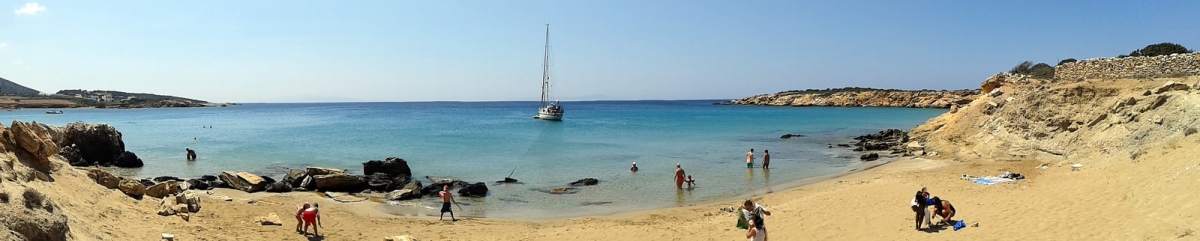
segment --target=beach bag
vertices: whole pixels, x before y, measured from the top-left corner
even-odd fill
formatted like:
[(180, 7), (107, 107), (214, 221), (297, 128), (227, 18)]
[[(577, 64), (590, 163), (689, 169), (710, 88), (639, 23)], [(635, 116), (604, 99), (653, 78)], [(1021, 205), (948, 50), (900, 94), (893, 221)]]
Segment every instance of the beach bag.
[(966, 227), (966, 225), (964, 221), (963, 220), (959, 220), (953, 227), (954, 232), (955, 231), (959, 231), (958, 230)]

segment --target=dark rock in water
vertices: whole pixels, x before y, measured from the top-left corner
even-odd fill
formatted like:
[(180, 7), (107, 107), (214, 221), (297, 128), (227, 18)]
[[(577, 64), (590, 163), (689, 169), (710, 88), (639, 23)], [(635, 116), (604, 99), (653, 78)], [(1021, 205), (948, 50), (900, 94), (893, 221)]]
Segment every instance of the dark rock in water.
[(411, 171), (406, 161), (400, 158), (390, 157), (383, 161), (373, 160), (363, 163), (364, 169), (364, 174), (369, 175), (376, 173), (384, 173), (393, 176), (401, 175), (406, 176), (412, 176)]
[(61, 148), (58, 154), (64, 158), (70, 165), (75, 166), (88, 166), (92, 164), (92, 163), (84, 159), (80, 154), (78, 148), (73, 145)]
[(377, 172), (366, 176), (367, 184), (369, 189), (373, 191), (381, 192), (392, 191), (387, 188), (393, 186), (393, 180), (391, 176), (385, 173)]
[(410, 180), (407, 184), (400, 188), (394, 191), (388, 193), (385, 197), (388, 200), (406, 200), (419, 198), (422, 196), (423, 188), (420, 181), (416, 180)]
[(422, 196), (438, 196), (438, 192), (442, 190), (443, 185), (439, 185), (431, 184), (432, 185), (422, 187), (420, 192)]
[(288, 172), (284, 177), (282, 181), (293, 187), (301, 187), (302, 182), (306, 174), (306, 170), (301, 170), (293, 169), (288, 171)]
[(94, 163), (98, 163), (103, 166), (110, 166), (114, 164), (118, 158), (124, 154), (125, 148), (120, 132), (111, 126), (106, 124), (98, 124), (94, 125), (81, 122), (76, 122), (69, 124), (63, 128), (63, 137), (58, 146), (75, 146), (76, 150), (82, 159), (87, 161), (72, 163), (75, 164), (91, 165)]
[(120, 167), (125, 167), (129, 168), (134, 167), (143, 167), (144, 165), (143, 161), (139, 158), (133, 152), (125, 151), (120, 155), (119, 155), (113, 164), (113, 166)]
[(174, 180), (178, 182), (182, 182), (185, 181), (181, 179), (176, 177), (170, 176), (162, 176), (154, 178), (152, 180), (157, 183), (161, 182), (165, 182), (170, 180)]
[(200, 179), (191, 179), (186, 181), (189, 185), (189, 189), (194, 190), (211, 190), (212, 188), (211, 183)]
[(842, 147), (851, 147), (851, 145), (847, 144), (838, 144), (835, 146)]
[(564, 187), (560, 188), (555, 188), (535, 189), (535, 190), (546, 193), (553, 194), (573, 194), (579, 192), (579, 188), (571, 187)]
[(139, 182), (139, 183), (145, 186), (150, 187), (148, 186), (153, 186), (156, 184), (153, 180), (149, 179), (142, 179), (137, 181)]
[(570, 183), (570, 185), (575, 186), (586, 186), (597, 185), (599, 181), (597, 179), (591, 178), (585, 178), (574, 182)]
[(268, 176), (262, 175), (264, 176), (258, 176), (261, 177), (266, 183), (271, 184), (269, 183), (274, 183), (277, 181), (272, 178)]
[(431, 181), (433, 183), (430, 185), (449, 185), (457, 180), (452, 178), (438, 177), (425, 176), (425, 178)]
[[(386, 190), (390, 191), (395, 190), (402, 189), (411, 182), (413, 182), (409, 176), (405, 176), (401, 175), (402, 176), (398, 176), (392, 177), (391, 182), (386, 188)], [(419, 190), (421, 188), (417, 188), (419, 192)]]
[(282, 193), (283, 192), (290, 192), (293, 190), (291, 186), (287, 183), (283, 182), (276, 182), (267, 185), (266, 190), (268, 192)]
[(795, 137), (804, 137), (804, 135), (796, 134), (785, 134), (780, 137), (782, 139), (787, 139)]
[(500, 181), (496, 181), (496, 183), (518, 183), (518, 181), (519, 180), (507, 177), (505, 179)]
[(219, 180), (218, 179), (218, 177), (213, 175), (204, 175), (199, 178), (199, 179), (210, 182)]
[(463, 196), (476, 197), (483, 197), (487, 195), (488, 189), (485, 183), (481, 182), (478, 182), (474, 184), (470, 184), (459, 189), (458, 193)]
[(870, 134), (856, 137), (854, 139), (860, 141), (854, 144), (854, 145), (859, 147), (853, 150), (857, 151), (868, 151), (891, 150), (904, 150), (904, 145), (908, 140), (908, 134), (906, 131), (895, 129), (888, 129), (874, 134)]
[(879, 158), (879, 154), (875, 153), (868, 153), (870, 154), (865, 154), (860, 157), (861, 160), (866, 161), (871, 161), (875, 160)]

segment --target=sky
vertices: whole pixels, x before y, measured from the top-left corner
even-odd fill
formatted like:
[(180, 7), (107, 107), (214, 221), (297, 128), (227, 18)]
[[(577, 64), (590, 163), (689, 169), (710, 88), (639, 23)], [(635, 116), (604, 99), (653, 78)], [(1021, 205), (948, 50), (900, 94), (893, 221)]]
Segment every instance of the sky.
[(555, 98), (565, 100), (636, 100), (731, 99), (786, 90), (855, 87), (911, 89), (974, 89), (986, 78), (1026, 60), (1054, 65), (1060, 60), (1118, 56), (1154, 43), (1169, 42), (1200, 49), (1200, 1), (540, 1), (0, 1), (0, 77), (49, 93), (65, 89), (111, 90), (172, 95), (216, 102), (475, 101), (524, 101), (539, 100), (546, 24), (550, 24), (551, 73)]

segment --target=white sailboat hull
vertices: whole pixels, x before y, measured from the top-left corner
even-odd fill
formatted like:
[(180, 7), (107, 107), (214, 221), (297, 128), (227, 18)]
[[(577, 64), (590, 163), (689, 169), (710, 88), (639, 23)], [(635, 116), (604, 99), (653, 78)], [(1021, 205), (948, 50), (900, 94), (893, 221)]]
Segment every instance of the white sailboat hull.
[(538, 110), (538, 115), (534, 116), (535, 119), (555, 121), (561, 121), (564, 113), (560, 108), (556, 109), (559, 111), (554, 111), (554, 107), (558, 106), (548, 106)]

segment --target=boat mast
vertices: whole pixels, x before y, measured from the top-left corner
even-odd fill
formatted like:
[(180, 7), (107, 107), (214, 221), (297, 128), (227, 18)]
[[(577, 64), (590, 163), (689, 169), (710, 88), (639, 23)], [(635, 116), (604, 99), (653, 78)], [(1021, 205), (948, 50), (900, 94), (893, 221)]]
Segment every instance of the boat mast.
[(544, 106), (549, 100), (549, 81), (550, 79), (548, 71), (549, 71), (549, 64), (548, 62), (550, 57), (549, 52), (549, 24), (546, 24), (546, 37), (544, 50), (545, 50), (544, 56), (543, 69), (543, 77), (541, 101)]

